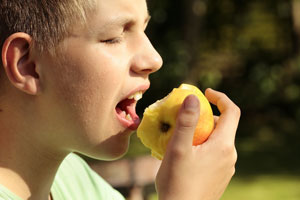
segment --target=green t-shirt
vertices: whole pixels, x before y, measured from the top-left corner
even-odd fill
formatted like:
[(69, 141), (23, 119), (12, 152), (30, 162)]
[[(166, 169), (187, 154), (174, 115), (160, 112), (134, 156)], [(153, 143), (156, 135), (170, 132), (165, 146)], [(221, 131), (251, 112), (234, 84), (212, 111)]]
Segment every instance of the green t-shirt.
[[(53, 184), (51, 189), (51, 193), (54, 200), (125, 200), (123, 196), (119, 192), (114, 189), (95, 172), (90, 168), (84, 160), (75, 154), (71, 153), (65, 159), (61, 165), (57, 173)], [(6, 188), (0, 184), (0, 200), (23, 200), (14, 194)]]

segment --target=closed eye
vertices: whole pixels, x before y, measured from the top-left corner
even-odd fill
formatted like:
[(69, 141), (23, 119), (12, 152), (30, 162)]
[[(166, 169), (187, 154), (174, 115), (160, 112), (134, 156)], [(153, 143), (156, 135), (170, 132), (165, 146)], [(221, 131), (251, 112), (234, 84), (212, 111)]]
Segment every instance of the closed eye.
[(105, 40), (101, 40), (102, 43), (111, 44), (117, 44), (121, 42), (123, 40), (121, 38), (117, 37), (118, 38), (113, 38)]

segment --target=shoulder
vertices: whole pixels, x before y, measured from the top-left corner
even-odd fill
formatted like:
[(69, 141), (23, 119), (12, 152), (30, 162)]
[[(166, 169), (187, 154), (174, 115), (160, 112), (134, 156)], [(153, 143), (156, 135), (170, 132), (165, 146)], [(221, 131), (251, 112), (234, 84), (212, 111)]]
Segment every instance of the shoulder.
[(103, 199), (124, 200), (121, 194), (113, 188), (95, 172), (91, 169), (87, 163), (79, 156), (77, 154), (71, 153), (65, 159), (62, 163), (59, 169), (55, 178), (53, 186), (51, 192), (53, 193), (54, 199), (56, 195), (64, 199)]

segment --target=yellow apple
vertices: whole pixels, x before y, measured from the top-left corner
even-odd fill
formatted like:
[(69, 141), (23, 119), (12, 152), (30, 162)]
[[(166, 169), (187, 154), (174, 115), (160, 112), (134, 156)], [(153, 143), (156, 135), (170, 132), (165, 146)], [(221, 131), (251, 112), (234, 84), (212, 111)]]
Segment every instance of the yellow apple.
[(145, 146), (151, 149), (152, 156), (153, 156), (161, 160), (165, 153), (167, 144), (173, 133), (175, 126), (177, 114), (181, 105), (186, 97), (192, 94), (198, 97), (200, 104), (200, 115), (198, 123), (194, 133), (193, 144), (190, 144), (195, 146), (205, 142), (211, 133), (214, 127), (214, 119), (212, 110), (210, 104), (202, 92), (195, 86), (187, 84), (181, 84), (179, 88), (174, 88), (171, 93), (161, 100), (159, 100), (145, 109), (141, 123), (137, 130), (137, 134), (140, 139)]

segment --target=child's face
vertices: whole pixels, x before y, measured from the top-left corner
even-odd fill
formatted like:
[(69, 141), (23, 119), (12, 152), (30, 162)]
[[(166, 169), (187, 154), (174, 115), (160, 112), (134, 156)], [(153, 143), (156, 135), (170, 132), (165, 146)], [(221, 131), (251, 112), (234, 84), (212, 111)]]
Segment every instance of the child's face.
[[(49, 55), (42, 56), (39, 61), (42, 67), (40, 79), (44, 81), (42, 86), (45, 92), (43, 103), (46, 118), (50, 121), (48, 125), (55, 130), (53, 137), (57, 142), (57, 147), (77, 151), (103, 159), (110, 159), (118, 157), (126, 152), (130, 133), (136, 128), (135, 109), (136, 102), (132, 100), (122, 101), (138, 91), (144, 92), (149, 86), (148, 74), (158, 70), (162, 64), (162, 59), (152, 46), (144, 32), (149, 18), (145, 0), (98, 0), (98, 6), (97, 13), (91, 15), (88, 21), (88, 29), (79, 29), (73, 32), (73, 35), (65, 39), (60, 45), (64, 47), (59, 53), (61, 58), (56, 58)], [(125, 113), (131, 115), (132, 120), (125, 118)]]

